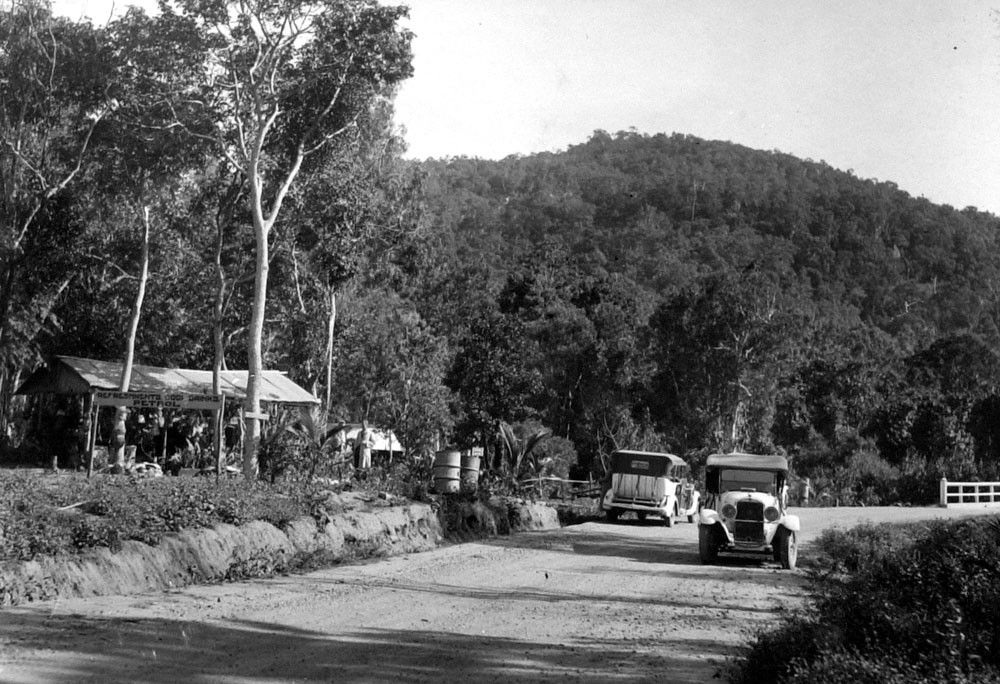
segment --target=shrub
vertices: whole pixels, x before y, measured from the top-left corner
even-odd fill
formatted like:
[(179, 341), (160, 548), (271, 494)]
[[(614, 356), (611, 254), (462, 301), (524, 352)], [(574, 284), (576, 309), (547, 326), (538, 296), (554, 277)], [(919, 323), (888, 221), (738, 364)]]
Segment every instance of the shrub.
[(799, 616), (789, 618), (777, 629), (763, 631), (757, 634), (753, 641), (749, 652), (739, 663), (730, 680), (734, 684), (760, 684), (764, 682), (777, 682), (791, 673), (792, 663), (791, 657), (810, 660), (817, 656), (820, 639), (816, 631), (822, 628), (815, 619)]
[(577, 464), (577, 453), (572, 441), (559, 437), (553, 436), (538, 443), (533, 452), (534, 457), (540, 465), (540, 474), (545, 477), (553, 477), (565, 479), (569, 477), (570, 469)]
[(33, 472), (0, 471), (0, 560), (28, 560), (37, 556), (80, 552), (99, 546), (116, 549), (126, 540), (136, 540), (155, 545), (167, 533), (189, 528), (201, 528), (220, 523), (241, 524), (260, 519), (281, 528), (299, 516), (321, 515), (314, 505), (316, 486), (285, 486), (260, 482), (251, 484), (239, 479), (190, 478), (186, 477), (136, 478), (128, 476), (99, 476), (89, 480), (73, 474), (56, 475)]
[(821, 550), (813, 574), (817, 589), (806, 616), (793, 616), (775, 631), (759, 635), (733, 677), (734, 682), (768, 681), (819, 684), (860, 681), (976, 683), (995, 680), (1000, 674), (1000, 627), (994, 617), (1000, 613), (1000, 517), (904, 525), (865, 525), (849, 531), (826, 531), (817, 542)]
[(953, 670), (941, 665), (933, 665), (925, 672), (919, 666), (900, 657), (884, 656), (873, 658), (854, 653), (835, 653), (825, 653), (814, 661), (803, 665), (784, 681), (788, 684), (850, 684), (865, 682), (884, 684), (984, 684), (997, 682), (994, 676), (987, 672), (967, 672)]
[(912, 455), (905, 458), (899, 466), (895, 466), (873, 452), (863, 450), (852, 453), (841, 465), (834, 468), (819, 468), (810, 472), (811, 486), (811, 503), (818, 505), (928, 505), (937, 502), (939, 477), (952, 472), (946, 463), (930, 463), (922, 458)]
[(914, 543), (914, 538), (919, 532), (921, 524), (881, 524), (863, 523), (849, 530), (830, 528), (823, 531), (816, 543), (821, 552), (815, 560), (815, 566), (819, 572), (833, 573), (842, 572), (855, 573), (864, 568), (884, 562), (887, 557), (893, 556)]

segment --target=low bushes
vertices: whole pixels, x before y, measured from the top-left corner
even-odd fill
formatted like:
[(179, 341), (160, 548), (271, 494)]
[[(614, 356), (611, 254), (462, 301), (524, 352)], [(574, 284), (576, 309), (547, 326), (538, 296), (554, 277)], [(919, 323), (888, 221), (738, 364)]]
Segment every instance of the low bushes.
[[(262, 481), (251, 484), (240, 478), (217, 480), (213, 477), (148, 477), (98, 475), (89, 480), (79, 473), (54, 474), (36, 470), (0, 470), (0, 561), (25, 561), (38, 557), (80, 553), (102, 546), (117, 551), (125, 540), (135, 540), (156, 546), (165, 534), (186, 529), (208, 528), (218, 523), (238, 525), (257, 520), (269, 523), (282, 530), (294, 519), (310, 515), (322, 525), (330, 515), (324, 506), (329, 493), (349, 489), (364, 489), (373, 499), (399, 497), (434, 504), (446, 539), (457, 541), (509, 533), (520, 528), (519, 511), (530, 505), (511, 492), (487, 485), (477, 492), (442, 497), (429, 495), (425, 484), (415, 481), (406, 482), (397, 475), (375, 468), (365, 480), (347, 484), (282, 480), (272, 484)], [(564, 524), (595, 516), (593, 510), (564, 504), (558, 513)]]
[(826, 531), (816, 543), (821, 550), (812, 573), (816, 582), (816, 595), (805, 613), (791, 617), (776, 630), (759, 635), (731, 678), (734, 683), (835, 684), (858, 681), (956, 684), (1000, 681), (1000, 575), (1000, 516), (925, 524), (864, 526), (848, 531)]
[[(939, 496), (939, 482), (942, 475), (954, 480), (958, 475), (943, 462), (929, 463), (920, 459), (907, 459), (899, 465), (892, 465), (872, 451), (861, 450), (847, 456), (843, 462), (835, 466), (814, 466), (809, 469), (811, 486), (810, 504), (818, 506), (835, 506), (933, 505)], [(794, 491), (801, 492), (803, 476), (794, 478)]]
[(128, 476), (99, 476), (89, 480), (77, 474), (40, 474), (36, 471), (0, 471), (0, 560), (29, 560), (37, 556), (76, 553), (96, 547), (107, 547), (115, 551), (126, 539), (156, 545), (165, 533), (187, 529), (209, 527), (217, 523), (240, 524), (259, 519), (282, 528), (295, 518), (320, 514), (315, 505), (318, 493), (317, 487), (270, 485), (262, 482), (251, 484), (237, 478), (215, 481), (214, 477), (181, 477), (139, 478)]

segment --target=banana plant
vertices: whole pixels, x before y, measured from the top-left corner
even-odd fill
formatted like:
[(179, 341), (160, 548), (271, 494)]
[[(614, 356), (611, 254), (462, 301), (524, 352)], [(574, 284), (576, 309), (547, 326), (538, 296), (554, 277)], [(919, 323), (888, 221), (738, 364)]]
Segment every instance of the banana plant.
[(505, 422), (501, 421), (499, 427), (499, 434), (504, 450), (507, 455), (507, 461), (511, 468), (511, 474), (515, 477), (521, 474), (522, 470), (529, 466), (535, 475), (539, 472), (544, 463), (539, 464), (532, 455), (534, 448), (544, 439), (552, 435), (551, 429), (541, 429), (529, 434), (522, 439), (516, 435), (513, 428)]
[[(301, 448), (300, 455), (295, 460), (310, 479), (314, 476), (321, 464), (327, 463), (335, 457), (334, 437), (343, 426), (338, 423), (332, 424), (327, 421), (326, 412), (317, 406), (301, 408), (296, 419), (283, 421), (276, 432), (276, 439), (282, 433), (293, 436), (298, 442)], [(330, 465), (339, 465), (339, 463), (330, 463)]]

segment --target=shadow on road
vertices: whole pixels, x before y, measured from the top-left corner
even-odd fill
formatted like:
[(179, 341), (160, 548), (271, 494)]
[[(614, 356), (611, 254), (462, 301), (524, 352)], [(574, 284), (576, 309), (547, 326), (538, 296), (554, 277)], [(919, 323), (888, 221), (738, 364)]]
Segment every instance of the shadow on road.
[[(464, 599), (480, 601), (485, 605), (516, 602), (535, 603), (577, 603), (581, 601), (610, 606), (641, 606), (645, 608), (690, 608), (696, 611), (688, 620), (694, 627), (703, 624), (710, 629), (718, 620), (714, 615), (696, 613), (706, 605), (702, 595), (690, 595), (678, 592), (663, 594), (655, 598), (647, 594), (634, 596), (613, 595), (594, 592), (581, 594), (579, 590), (560, 590), (557, 572), (546, 587), (527, 587), (513, 588), (508, 586), (492, 588), (451, 584), (429, 580), (419, 581), (362, 577), (339, 577), (334, 580), (313, 579), (319, 587), (325, 584), (354, 586), (365, 589), (384, 588), (404, 594), (408, 592), (439, 595), (443, 600)], [(728, 601), (718, 599), (710, 603), (713, 609), (769, 614), (774, 612), (773, 606), (751, 607), (738, 600)], [(778, 577), (766, 584), (782, 591), (788, 588)], [(688, 577), (671, 572), (670, 577), (676, 580)], [(703, 575), (694, 579), (704, 579)]]
[[(491, 540), (487, 544), (492, 545), (598, 557), (623, 558), (641, 564), (668, 566), (671, 576), (699, 578), (711, 572), (714, 579), (738, 582), (756, 582), (773, 585), (785, 582), (790, 573), (780, 570), (780, 566), (769, 554), (720, 554), (716, 563), (710, 566), (703, 565), (700, 561), (697, 538), (691, 538), (691, 530), (666, 529), (652, 537), (627, 536), (617, 531), (618, 525), (600, 525), (598, 529), (592, 526), (585, 534), (576, 534), (572, 527), (554, 531), (521, 533), (508, 537)], [(637, 575), (655, 571), (653, 566), (635, 569)], [(632, 527), (657, 527), (647, 521), (634, 523)], [(677, 566), (690, 566), (690, 572), (679, 570)]]
[(74, 684), (83, 681), (146, 684), (236, 682), (441, 683), (478, 682), (523, 683), (568, 679), (578, 684), (605, 684), (609, 681), (648, 682), (688, 682), (704, 676), (704, 658), (726, 658), (725, 649), (707, 639), (678, 640), (676, 635), (661, 648), (643, 640), (644, 650), (637, 653), (630, 640), (548, 644), (508, 638), (400, 629), (363, 629), (336, 636), (261, 622), (200, 623), (172, 620), (83, 619), (79, 616), (46, 615), (40, 611), (6, 611), (0, 631), (0, 643), (14, 643), (19, 647), (45, 649), (51, 654), (27, 676), (0, 655), (0, 680)]

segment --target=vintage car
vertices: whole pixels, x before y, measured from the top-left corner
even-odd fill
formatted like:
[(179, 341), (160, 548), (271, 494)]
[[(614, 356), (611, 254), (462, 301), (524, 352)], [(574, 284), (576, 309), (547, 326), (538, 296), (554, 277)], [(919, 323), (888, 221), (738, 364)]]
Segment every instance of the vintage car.
[(707, 459), (705, 497), (699, 515), (699, 547), (701, 562), (705, 564), (715, 563), (720, 552), (753, 553), (768, 553), (786, 569), (794, 569), (797, 561), (797, 539), (800, 527), (799, 517), (787, 513), (787, 484), (788, 464), (784, 457), (773, 455), (732, 454), (713, 454)]
[(611, 454), (610, 472), (601, 504), (609, 521), (615, 521), (624, 511), (633, 511), (640, 520), (650, 516), (662, 517), (668, 527), (673, 525), (676, 517), (687, 516), (689, 522), (694, 522), (694, 517), (698, 510), (699, 495), (691, 478), (689, 466), (682, 458), (666, 453), (625, 450), (617, 450)]

